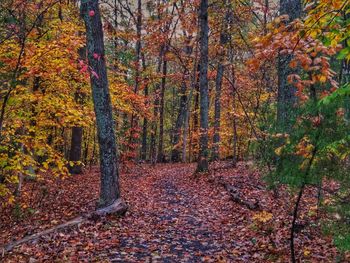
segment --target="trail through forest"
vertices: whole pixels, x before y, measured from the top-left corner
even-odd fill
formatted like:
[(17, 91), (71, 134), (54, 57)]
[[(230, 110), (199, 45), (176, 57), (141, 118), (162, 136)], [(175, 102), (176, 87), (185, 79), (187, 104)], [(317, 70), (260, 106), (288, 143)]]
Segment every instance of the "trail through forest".
[[(289, 257), (289, 239), (288, 241), (291, 207), (283, 206), (283, 200), (289, 196), (283, 190), (279, 199), (274, 199), (272, 191), (267, 191), (256, 170), (248, 169), (246, 164), (242, 163), (236, 168), (228, 167), (227, 163), (221, 162), (212, 167), (212, 173), (194, 177), (195, 165), (173, 164), (158, 165), (153, 167), (147, 165), (133, 168), (127, 173), (122, 173), (122, 188), (130, 209), (124, 217), (97, 218), (86, 221), (80, 225), (45, 236), (16, 248), (9, 254), (5, 254), (5, 262), (32, 261), (62, 261), (79, 262), (83, 261), (112, 262), (287, 262)], [(314, 191), (309, 190), (304, 200), (306, 208), (302, 212), (297, 238), (298, 256), (306, 260), (318, 260), (328, 262), (336, 257), (336, 251), (332, 246), (330, 240), (320, 235), (318, 225), (310, 224), (310, 208), (316, 201)], [(92, 208), (92, 204), (87, 200), (97, 198), (96, 180), (98, 180), (97, 171), (91, 173), (66, 179), (64, 183), (71, 184), (70, 189), (76, 189), (78, 195), (84, 196), (88, 199), (76, 199), (74, 195), (65, 198), (65, 193), (59, 193), (48, 198), (53, 204), (46, 203), (40, 214), (44, 219), (40, 223), (51, 222), (58, 223), (54, 213), (48, 211), (60, 200), (59, 206), (56, 210), (56, 214), (60, 214), (74, 205), (76, 211), (71, 211), (70, 216), (59, 219), (66, 222), (75, 213), (79, 214)], [(259, 208), (252, 210), (243, 205), (232, 201), (227, 191), (218, 182), (226, 181), (239, 189), (242, 199), (259, 201)], [(35, 215), (8, 227), (2, 234), (6, 233), (13, 237), (18, 236), (21, 232), (13, 233), (14, 229), (19, 229), (25, 225), (35, 228)], [(31, 232), (38, 232), (38, 227)], [(94, 194), (94, 198), (88, 197)]]

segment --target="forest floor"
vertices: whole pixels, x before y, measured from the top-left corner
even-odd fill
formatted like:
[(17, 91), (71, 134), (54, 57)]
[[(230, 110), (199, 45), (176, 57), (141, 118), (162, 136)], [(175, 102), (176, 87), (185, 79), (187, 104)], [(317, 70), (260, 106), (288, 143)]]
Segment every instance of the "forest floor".
[[(225, 161), (212, 165), (210, 174), (194, 177), (195, 164), (163, 164), (152, 167), (148, 165), (137, 166), (121, 173), (122, 194), (129, 206), (128, 212), (122, 217), (111, 216), (83, 222), (77, 226), (58, 231), (17, 247), (11, 251), (0, 256), (0, 262), (168, 262), (289, 262), (289, 230), (293, 208), (288, 191), (280, 189), (278, 199), (265, 186), (257, 170), (245, 163), (241, 163), (236, 167), (229, 167)], [(0, 211), (0, 245), (10, 242), (51, 227), (94, 209), (98, 197), (99, 181), (98, 170), (94, 168), (83, 175), (72, 176), (64, 180), (47, 178), (41, 183), (27, 182), (23, 192), (23, 204), (21, 209)], [(314, 189), (306, 189), (299, 218), (296, 239), (297, 257), (303, 262), (335, 262), (338, 256), (330, 237), (321, 236), (321, 230), (315, 209), (317, 195)], [(224, 181), (239, 189), (240, 196), (246, 200), (259, 203), (259, 209), (251, 209), (232, 200), (230, 195), (219, 182)]]

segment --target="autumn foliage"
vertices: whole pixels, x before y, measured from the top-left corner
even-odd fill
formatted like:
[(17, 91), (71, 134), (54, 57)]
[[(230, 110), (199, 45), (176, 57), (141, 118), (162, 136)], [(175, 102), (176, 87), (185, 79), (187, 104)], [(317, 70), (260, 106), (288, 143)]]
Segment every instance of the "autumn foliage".
[[(102, 163), (105, 153), (99, 154), (103, 141), (100, 123), (113, 123), (107, 130), (115, 134), (118, 154), (112, 158), (115, 162), (115, 181), (119, 183), (118, 168), (125, 173), (147, 170), (162, 187), (168, 183), (162, 179), (163, 174), (175, 190), (178, 182), (188, 202), (189, 180), (166, 174), (167, 167), (160, 163), (183, 163), (168, 166), (183, 169), (181, 176), (190, 176), (195, 171), (189, 163), (198, 162), (197, 172), (201, 162), (210, 163), (210, 168), (194, 176), (191, 184), (196, 185), (199, 179), (206, 192), (210, 192), (207, 184), (214, 183), (215, 189), (224, 184), (216, 174), (216, 164), (220, 165), (219, 174), (228, 177), (220, 161), (226, 161), (233, 166), (227, 169), (237, 175), (237, 169), (245, 175), (254, 170), (254, 179), (227, 179), (233, 184), (248, 184), (242, 187), (231, 188), (231, 200), (247, 207), (253, 200), (240, 200), (256, 191), (248, 185), (257, 181), (265, 191), (263, 195), (276, 207), (269, 210), (266, 202), (259, 211), (243, 213), (253, 229), (261, 231), (266, 238), (259, 236), (258, 243), (265, 246), (256, 249), (264, 255), (264, 260), (286, 260), (287, 245), (275, 240), (268, 244), (267, 240), (280, 228), (284, 231), (283, 237), (290, 243), (290, 259), (295, 263), (298, 256), (306, 260), (312, 257), (309, 247), (302, 249), (296, 240), (300, 225), (307, 219), (316, 222), (318, 229), (332, 238), (341, 258), (347, 258), (350, 247), (349, 203), (350, 55), (350, 2), (346, 0), (245, 1), (237, 0), (212, 1), (202, 0), (180, 1), (98, 1), (96, 11), (91, 6), (92, 0), (84, 1), (89, 9), (84, 11), (79, 1), (55, 0), (0, 0), (0, 198), (2, 211), (16, 211), (16, 217), (31, 216), (26, 212), (37, 198), (28, 193), (30, 184), (38, 196), (50, 189), (59, 181), (66, 179), (76, 185), (74, 178), (89, 174), (93, 189), (99, 183), (91, 179), (90, 172), (97, 173), (96, 166)], [(111, 118), (105, 122), (99, 120), (96, 88), (101, 82), (111, 105)], [(142, 183), (136, 178), (121, 180), (131, 189), (122, 188), (135, 206), (142, 206), (132, 193), (132, 182), (140, 183), (147, 191), (154, 191), (149, 178), (142, 177)], [(292, 216), (283, 215), (284, 220), (290, 219), (290, 237), (286, 233), (286, 228), (277, 223), (276, 206), (287, 202)], [(100, 33), (104, 54), (96, 53), (89, 34)], [(102, 32), (85, 30), (93, 21), (101, 15)], [(96, 66), (106, 69), (107, 83), (102, 83), (97, 71)], [(232, 253), (241, 254), (239, 248), (232, 248)], [(171, 194), (165, 191), (160, 194), (170, 198)], [(102, 170), (101, 185), (106, 180)], [(217, 211), (220, 217), (228, 211)], [(332, 247), (332, 258), (338, 252)], [(313, 207), (304, 200), (317, 203)], [(161, 172), (157, 172), (157, 165), (161, 165)], [(212, 197), (219, 202), (223, 202), (219, 197)], [(242, 168), (246, 162), (250, 168)], [(245, 237), (253, 238), (249, 232)], [(158, 198), (147, 192), (151, 198)]]

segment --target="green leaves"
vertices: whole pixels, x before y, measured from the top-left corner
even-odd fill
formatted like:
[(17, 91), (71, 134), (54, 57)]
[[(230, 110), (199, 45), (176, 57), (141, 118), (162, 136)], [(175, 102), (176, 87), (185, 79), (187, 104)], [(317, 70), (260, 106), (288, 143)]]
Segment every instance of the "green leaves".
[(338, 53), (337, 58), (338, 59), (342, 60), (345, 59), (350, 60), (350, 46), (345, 48), (344, 48)]
[(344, 86), (337, 89), (329, 95), (321, 99), (318, 103), (318, 107), (321, 108), (324, 106), (328, 105), (336, 101), (336, 100), (343, 99), (347, 96), (350, 96), (350, 83), (348, 83), (344, 85)]

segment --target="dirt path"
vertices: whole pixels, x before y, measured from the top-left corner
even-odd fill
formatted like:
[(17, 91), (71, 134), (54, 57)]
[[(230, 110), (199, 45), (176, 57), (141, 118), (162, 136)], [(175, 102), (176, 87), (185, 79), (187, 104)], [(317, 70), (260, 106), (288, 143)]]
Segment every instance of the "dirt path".
[[(111, 253), (110, 259), (115, 262), (136, 261), (144, 262), (158, 259), (164, 262), (197, 262), (211, 258), (219, 259), (223, 257), (234, 260), (243, 259), (247, 260), (253, 256), (246, 253), (235, 257), (232, 252), (237, 246), (231, 237), (241, 228), (234, 224), (238, 219), (233, 217), (230, 203), (225, 207), (215, 199), (221, 196), (203, 184), (197, 185), (190, 176), (193, 171), (193, 167), (187, 168), (165, 166), (157, 169), (156, 177), (146, 173), (140, 178), (149, 188), (145, 189), (144, 200), (145, 205), (132, 209), (133, 216), (137, 221), (133, 223), (137, 231), (133, 233), (121, 233), (120, 247)], [(225, 225), (221, 223), (224, 218), (232, 222)], [(132, 223), (126, 219), (126, 224)], [(248, 243), (245, 249), (249, 250)]]
[[(133, 169), (129, 174), (122, 174), (122, 193), (131, 208), (123, 218), (110, 217), (93, 221), (88, 221), (76, 227), (43, 237), (36, 241), (17, 248), (10, 254), (5, 257), (4, 262), (289, 262), (289, 227), (290, 217), (283, 195), (277, 200), (273, 199), (271, 193), (260, 186), (258, 177), (251, 176), (243, 166), (236, 169), (227, 169), (217, 172), (216, 176), (222, 176), (239, 188), (243, 196), (258, 198), (262, 209), (273, 214), (271, 221), (257, 226), (254, 216), (259, 211), (253, 211), (232, 201), (224, 188), (213, 184), (207, 175), (195, 180), (192, 175), (196, 165), (172, 164), (156, 165), (156, 167), (144, 166)], [(332, 262), (336, 255), (329, 239), (323, 239), (318, 228), (309, 224), (297, 235), (297, 256), (305, 261)], [(74, 183), (86, 183), (86, 192), (97, 192), (98, 186), (95, 179), (99, 173), (86, 175), (82, 180), (75, 179)], [(306, 202), (312, 205), (313, 199), (312, 192)], [(69, 200), (65, 203), (69, 207)], [(78, 200), (83, 203), (87, 200)], [(81, 207), (81, 211), (87, 208)]]

